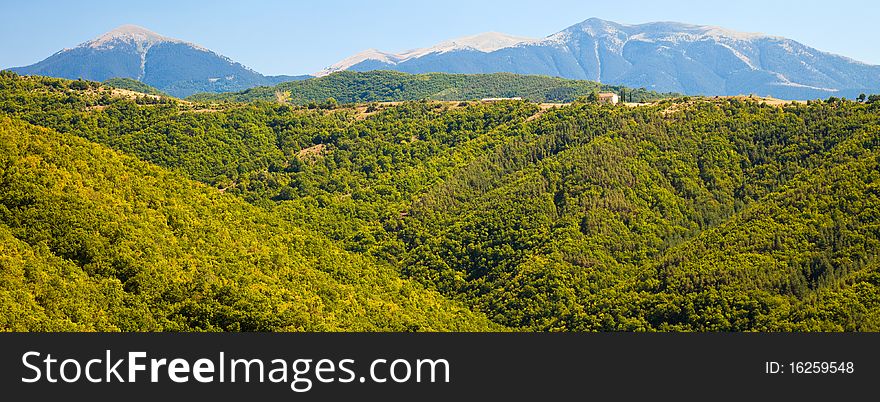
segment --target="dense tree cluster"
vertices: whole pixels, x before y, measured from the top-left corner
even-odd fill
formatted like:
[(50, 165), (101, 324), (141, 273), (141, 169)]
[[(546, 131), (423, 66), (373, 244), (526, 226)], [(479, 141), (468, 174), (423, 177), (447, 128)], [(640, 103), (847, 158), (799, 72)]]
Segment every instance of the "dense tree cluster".
[(342, 103), (410, 101), (423, 100), (442, 100), (446, 101), (475, 100), (486, 98), (512, 98), (517, 97), (537, 102), (570, 102), (582, 97), (587, 97), (601, 90), (625, 95), (628, 102), (644, 102), (671, 96), (675, 94), (661, 94), (643, 89), (630, 89), (620, 86), (610, 86), (591, 81), (563, 79), (556, 77), (503, 73), (470, 75), (437, 73), (421, 74), (416, 75), (391, 71), (376, 71), (364, 72), (342, 71), (324, 77), (283, 83), (272, 87), (258, 87), (235, 93), (206, 93), (194, 95), (187, 99), (205, 101), (226, 101), (247, 102), (259, 100), (266, 101), (279, 101), (299, 105), (318, 104), (330, 98)]
[(772, 106), (750, 100), (678, 98), (636, 108), (579, 102), (548, 110), (528, 101), (442, 103), (429, 101), (316, 108), (265, 102), (213, 105), (172, 100), (151, 101), (112, 96), (97, 84), (0, 74), (0, 150), (0, 235), (3, 239), (0, 309), (27, 312), (0, 325), (10, 329), (385, 330), (448, 329), (748, 331), (880, 330), (880, 104), (833, 100)]

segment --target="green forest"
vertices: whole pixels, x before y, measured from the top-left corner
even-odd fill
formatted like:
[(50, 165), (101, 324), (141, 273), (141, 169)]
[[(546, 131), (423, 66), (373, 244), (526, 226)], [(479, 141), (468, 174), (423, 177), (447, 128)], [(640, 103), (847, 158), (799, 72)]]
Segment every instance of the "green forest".
[(271, 87), (258, 87), (235, 93), (205, 93), (189, 96), (188, 100), (218, 102), (279, 101), (296, 105), (319, 105), (329, 99), (342, 103), (391, 102), (428, 100), (447, 101), (476, 100), (487, 98), (521, 98), (537, 102), (571, 102), (599, 91), (615, 92), (630, 102), (643, 102), (672, 97), (677, 94), (661, 94), (647, 90), (605, 85), (592, 81), (563, 79), (555, 77), (502, 73), (473, 75), (434, 73), (413, 75), (399, 72), (378, 70), (365, 72), (340, 71), (324, 77), (288, 82)]
[[(370, 74), (344, 73), (240, 93), (179, 99), (151, 96), (118, 96), (108, 84), (0, 74), (0, 330), (40, 331), (879, 331), (880, 315), (880, 103), (834, 99), (776, 106), (749, 99), (669, 97), (640, 91), (642, 106), (595, 104), (576, 91), (553, 99), (538, 78), (520, 79), (531, 95), (500, 102), (458, 101), (498, 95), (507, 84), (445, 88), (439, 82), (473, 76)], [(357, 103), (365, 100), (407, 101), (393, 104)], [(539, 102), (573, 102), (549, 109)]]

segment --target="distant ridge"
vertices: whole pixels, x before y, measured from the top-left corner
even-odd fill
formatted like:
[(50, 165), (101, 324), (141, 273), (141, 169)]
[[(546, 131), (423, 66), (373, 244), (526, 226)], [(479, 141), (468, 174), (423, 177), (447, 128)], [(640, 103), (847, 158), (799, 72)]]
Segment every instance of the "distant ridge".
[[(832, 96), (854, 97), (863, 92), (880, 92), (880, 66), (869, 65), (844, 57), (820, 51), (789, 39), (757, 33), (744, 33), (717, 27), (664, 22), (629, 25), (592, 18), (541, 39), (520, 38), (498, 33), (481, 34), (441, 43), (435, 46), (394, 54), (372, 49), (349, 57), (317, 73), (322, 76), (334, 71), (392, 70), (416, 74), (434, 72), (470, 74), (504, 72), (555, 76), (564, 78), (594, 80), (605, 84), (643, 87), (660, 92), (676, 92), (691, 95), (728, 95), (753, 94), (788, 99), (826, 98)], [(480, 42), (495, 44), (481, 48), (472, 44)]]

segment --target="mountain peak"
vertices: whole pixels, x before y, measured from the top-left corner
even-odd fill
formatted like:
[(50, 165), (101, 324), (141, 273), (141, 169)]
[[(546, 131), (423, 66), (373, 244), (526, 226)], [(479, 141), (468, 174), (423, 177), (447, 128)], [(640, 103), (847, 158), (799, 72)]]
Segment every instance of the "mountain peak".
[(594, 17), (583, 21), (568, 28), (567, 30), (582, 30), (590, 32), (599, 31), (616, 31), (626, 26), (615, 22), (609, 21)]
[(372, 48), (358, 53), (330, 66), (315, 74), (317, 77), (325, 76), (337, 71), (345, 70), (353, 66), (366, 61), (375, 61), (393, 65), (430, 54), (440, 54), (457, 51), (473, 51), (487, 53), (525, 43), (534, 41), (534, 39), (523, 37), (519, 37), (497, 32), (487, 32), (463, 37), (442, 42), (434, 46), (408, 50), (398, 54), (385, 52)]
[(622, 34), (629, 36), (650, 37), (654, 38), (673, 39), (684, 35), (690, 38), (722, 38), (745, 41), (766, 38), (777, 38), (762, 33), (742, 32), (715, 26), (690, 24), (671, 21), (663, 21), (638, 24), (624, 24), (597, 18), (590, 18), (582, 22), (571, 26), (551, 37), (556, 37), (562, 35), (570, 35), (577, 32), (584, 32), (593, 36), (600, 36)]
[(118, 27), (112, 30), (104, 35), (113, 35), (117, 36), (126, 35), (141, 35), (149, 37), (157, 37), (161, 38), (162, 36), (146, 28), (137, 25), (131, 24), (126, 24)]
[(523, 37), (519, 37), (497, 32), (487, 32), (459, 38), (443, 42), (433, 47), (422, 49), (422, 51), (439, 52), (454, 50), (474, 50), (484, 52), (490, 52), (515, 45), (524, 42), (533, 40), (534, 39)]
[(177, 39), (166, 37), (150, 30), (136, 25), (129, 24), (123, 25), (103, 34), (92, 40), (82, 44), (81, 46), (95, 48), (112, 48), (115, 42), (133, 43), (138, 46), (144, 48), (148, 48), (158, 43), (167, 42), (183, 43), (183, 41)]
[(689, 35), (692, 37), (702, 37), (723, 38), (746, 41), (765, 38), (771, 38), (770, 36), (762, 33), (747, 32), (737, 31), (716, 26), (687, 24), (678, 22), (656, 22), (629, 26), (637, 29), (641, 32), (649, 35), (662, 36)]
[(621, 24), (615, 22), (602, 19), (600, 18), (592, 17), (587, 19), (576, 25), (587, 26), (599, 26), (603, 27), (612, 26), (620, 26)]
[(384, 63), (395, 64), (400, 60), (399, 56), (389, 53), (383, 52), (375, 48), (371, 48), (355, 54), (327, 68), (316, 74), (316, 76), (324, 76), (336, 71), (339, 71), (347, 69), (352, 66), (368, 60), (376, 60)]

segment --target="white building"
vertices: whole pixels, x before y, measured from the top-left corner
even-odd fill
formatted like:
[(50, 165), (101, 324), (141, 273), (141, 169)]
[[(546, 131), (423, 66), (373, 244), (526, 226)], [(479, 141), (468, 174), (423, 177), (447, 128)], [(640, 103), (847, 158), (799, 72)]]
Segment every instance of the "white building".
[(609, 92), (600, 92), (598, 95), (598, 102), (601, 103), (617, 104), (620, 100), (618, 94)]

